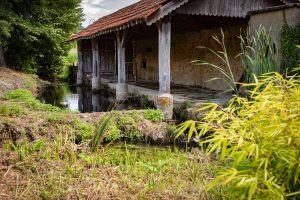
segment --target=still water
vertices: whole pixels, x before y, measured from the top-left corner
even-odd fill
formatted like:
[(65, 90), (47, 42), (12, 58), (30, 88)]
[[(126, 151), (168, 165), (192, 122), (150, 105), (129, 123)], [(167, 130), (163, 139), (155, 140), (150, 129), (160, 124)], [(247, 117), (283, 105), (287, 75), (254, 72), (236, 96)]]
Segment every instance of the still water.
[(57, 106), (61, 108), (65, 108), (74, 111), (78, 111), (82, 113), (93, 112), (103, 112), (112, 110), (115, 106), (114, 100), (115, 96), (106, 90), (102, 90), (96, 94), (87, 88), (81, 87), (71, 86), (67, 83), (58, 83), (60, 84), (50, 85), (44, 88), (41, 92), (40, 96), (40, 100), (45, 103)]

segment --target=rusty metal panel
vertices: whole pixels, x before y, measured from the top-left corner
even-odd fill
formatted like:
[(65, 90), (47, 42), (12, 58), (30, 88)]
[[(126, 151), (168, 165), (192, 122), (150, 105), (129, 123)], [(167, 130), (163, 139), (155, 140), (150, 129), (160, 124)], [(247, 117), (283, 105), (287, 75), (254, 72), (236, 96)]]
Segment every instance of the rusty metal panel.
[(191, 0), (190, 2), (184, 5), (178, 9), (177, 8), (176, 13), (181, 14), (201, 15), (212, 16), (216, 16), (237, 17), (242, 17), (240, 18), (246, 17), (248, 11), (257, 10), (273, 6), (281, 5), (283, 4), (281, 0)]

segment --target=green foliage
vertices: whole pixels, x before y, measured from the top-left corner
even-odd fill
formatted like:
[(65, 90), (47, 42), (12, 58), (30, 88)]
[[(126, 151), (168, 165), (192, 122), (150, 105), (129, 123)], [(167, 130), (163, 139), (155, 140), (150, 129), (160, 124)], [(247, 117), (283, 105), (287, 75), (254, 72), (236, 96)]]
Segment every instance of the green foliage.
[(246, 68), (246, 81), (250, 83), (255, 81), (253, 74), (257, 77), (265, 73), (272, 72), (280, 72), (280, 66), (276, 60), (277, 48), (275, 44), (274, 40), (272, 36), (272, 30), (266, 30), (264, 27), (260, 26), (258, 30), (256, 30), (254, 35), (250, 36), (249, 30), (246, 37), (240, 36), (242, 53), (240, 55), (244, 64)]
[(138, 126), (139, 120), (138, 114), (135, 112), (131, 113), (133, 114), (124, 114), (119, 117), (117, 118), (119, 119), (114, 119), (118, 121), (118, 126), (121, 132), (123, 133), (119, 136), (122, 136), (127, 139), (128, 139), (132, 142), (137, 142), (141, 140), (143, 136), (142, 135), (138, 130)]
[(67, 56), (64, 58), (63, 59), (63, 67), (62, 65), (58, 73), (58, 78), (61, 80), (68, 80), (70, 78), (71, 72), (71, 66), (75, 65), (77, 63), (78, 57), (77, 53), (69, 52)]
[(290, 72), (295, 68), (297, 67), (299, 62), (300, 56), (300, 52), (299, 48), (295, 48), (296, 44), (300, 44), (300, 36), (299, 38), (300, 32), (300, 24), (299, 24), (295, 27), (290, 26), (285, 22), (281, 30), (281, 44), (282, 64), (282, 70), (284, 70)]
[(175, 138), (177, 129), (177, 126), (173, 124), (169, 124), (167, 127), (167, 131), (168, 135), (172, 137), (173, 138)]
[(17, 105), (0, 105), (0, 117), (1, 115), (4, 116), (11, 116), (9, 117), (18, 116), (16, 117), (23, 115), (24, 113), (22, 109)]
[(176, 119), (182, 120), (182, 121), (186, 120), (188, 116), (187, 111), (188, 109), (192, 108), (193, 104), (194, 103), (190, 100), (186, 100), (188, 101), (184, 101), (179, 107), (175, 107), (174, 112), (174, 116), (175, 114)]
[(197, 47), (201, 49), (206, 49), (213, 55), (220, 59), (225, 66), (225, 69), (221, 67), (209, 62), (210, 61), (198, 60), (193, 61), (191, 62), (197, 64), (195, 65), (204, 66), (209, 66), (214, 68), (218, 70), (222, 76), (223, 77), (216, 77), (208, 81), (222, 80), (229, 88), (226, 92), (230, 91), (236, 93), (237, 95), (238, 91), (234, 75), (232, 69), (227, 50), (225, 44), (225, 36), (223, 31), (221, 28), (221, 40), (218, 36), (213, 36), (213, 38), (220, 46), (222, 50), (220, 51), (216, 51), (207, 47), (201, 47), (203, 46)]
[(262, 76), (257, 83), (243, 85), (254, 87), (250, 92), (250, 98), (234, 97), (227, 108), (221, 108), (215, 104), (210, 104), (203, 108), (211, 110), (206, 115), (201, 123), (195, 126), (195, 122), (191, 121), (185, 123), (185, 129), (189, 127), (192, 131), (197, 130), (200, 137), (206, 137), (202, 144), (208, 144), (208, 152), (216, 154), (222, 160), (228, 164), (228, 168), (221, 171), (219, 175), (213, 182), (208, 189), (220, 185), (228, 187), (228, 196), (233, 199), (271, 199), (298, 198), (300, 194), (300, 137), (299, 133), (300, 119), (300, 85), (299, 76), (288, 77), (285, 79), (277, 73)]
[(153, 122), (159, 122), (163, 120), (164, 120), (164, 115), (162, 111), (158, 109), (157, 110), (149, 109), (145, 111), (144, 115), (145, 119), (149, 120)]
[(84, 143), (85, 142), (91, 139), (92, 139), (93, 135), (93, 129), (92, 125), (91, 125), (87, 123), (81, 122), (80, 120), (76, 119), (75, 122), (75, 131), (76, 129), (75, 138), (75, 142), (78, 144)]
[(139, 97), (140, 108), (142, 109), (146, 109), (153, 108), (155, 107), (153, 102), (150, 100), (149, 101), (149, 97), (147, 95), (143, 95)]
[(74, 53), (70, 52), (67, 57), (64, 58), (64, 64), (65, 66), (69, 66), (75, 64), (76, 64), (76, 63), (78, 59), (78, 57), (77, 53)]
[(15, 100), (21, 102), (22, 102), (28, 107), (33, 110), (42, 111), (58, 112), (63, 111), (59, 108), (48, 104), (44, 104), (37, 100), (30, 91), (22, 89), (18, 89), (7, 92), (4, 96), (4, 98), (7, 100)]
[(53, 78), (57, 76), (63, 63), (63, 59), (68, 53), (71, 47), (66, 42), (71, 33), (77, 30), (80, 24), (83, 15), (80, 6), (80, 0), (57, 0), (53, 1), (41, 0), (18, 0), (14, 1), (6, 0), (1, 0), (0, 5), (0, 47), (7, 47), (7, 51), (5, 54), (8, 64), (16, 69), (28, 72), (34, 72), (44, 78)]
[(106, 136), (105, 137), (105, 141), (109, 142), (117, 140), (121, 138), (121, 132), (116, 123), (115, 120), (111, 120), (108, 126), (109, 126), (107, 130)]

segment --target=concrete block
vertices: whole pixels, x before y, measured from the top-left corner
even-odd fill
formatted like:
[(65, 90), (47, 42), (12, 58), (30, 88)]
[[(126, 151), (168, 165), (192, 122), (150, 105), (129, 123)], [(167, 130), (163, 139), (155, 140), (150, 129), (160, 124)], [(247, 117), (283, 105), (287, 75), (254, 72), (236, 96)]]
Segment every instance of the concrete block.
[(173, 118), (173, 108), (174, 106), (173, 101), (173, 96), (171, 94), (165, 93), (167, 94), (162, 94), (158, 96), (156, 104), (157, 108), (163, 111), (164, 115), (166, 120), (169, 120)]
[(126, 99), (128, 95), (128, 85), (126, 84), (117, 84), (116, 87), (116, 100), (118, 101), (122, 101), (126, 100)]
[(92, 90), (95, 91), (99, 91), (101, 88), (101, 82), (100, 77), (94, 77), (93, 75), (92, 82)]

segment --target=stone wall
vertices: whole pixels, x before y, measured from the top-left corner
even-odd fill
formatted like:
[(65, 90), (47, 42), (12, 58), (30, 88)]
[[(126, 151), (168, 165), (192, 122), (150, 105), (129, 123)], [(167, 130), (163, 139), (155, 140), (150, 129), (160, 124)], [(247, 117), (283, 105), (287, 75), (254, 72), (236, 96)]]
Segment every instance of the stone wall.
[[(206, 82), (211, 79), (222, 76), (217, 70), (209, 66), (197, 66), (190, 62), (196, 60), (207, 60), (219, 66), (224, 68), (224, 63), (204, 49), (198, 49), (197, 46), (204, 46), (218, 51), (220, 47), (215, 40), (211, 37), (220, 33), (220, 28), (216, 29), (208, 29), (197, 32), (189, 32), (177, 34), (172, 32), (171, 53), (171, 82), (174, 84), (201, 87), (214, 90), (224, 90), (228, 88), (224, 82), (219, 80), (218, 81)], [(135, 50), (136, 54), (135, 61), (137, 64), (137, 75), (139, 80), (158, 82), (158, 40), (156, 37), (155, 39), (151, 39), (135, 41)], [(240, 59), (235, 57), (240, 53), (240, 42), (238, 38), (240, 34), (241, 29), (240, 25), (231, 27), (223, 28), (225, 35), (225, 42), (228, 49), (233, 70), (236, 80), (240, 79), (244, 71), (243, 65)]]
[[(271, 31), (277, 49), (280, 50), (281, 30), (282, 27), (284, 23), (284, 19), (285, 17), (287, 23), (291, 26), (295, 26), (300, 23), (300, 6), (288, 6), (280, 8), (281, 7), (271, 9), (267, 9), (263, 11), (258, 11), (254, 12), (251, 14), (250, 23), (250, 29), (252, 34), (254, 34), (257, 29), (261, 26), (264, 26), (267, 30), (271, 28), (272, 32)], [(281, 57), (280, 51), (278, 51), (277, 57), (277, 61), (280, 62), (282, 55)]]

